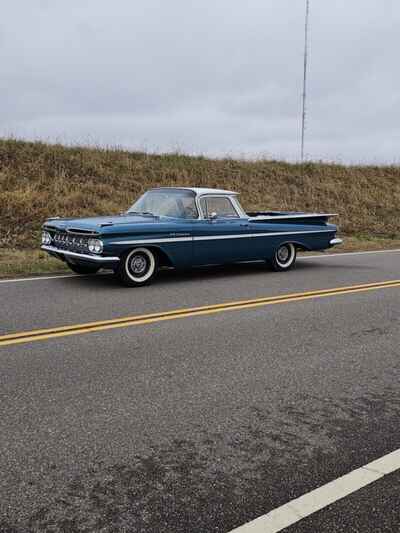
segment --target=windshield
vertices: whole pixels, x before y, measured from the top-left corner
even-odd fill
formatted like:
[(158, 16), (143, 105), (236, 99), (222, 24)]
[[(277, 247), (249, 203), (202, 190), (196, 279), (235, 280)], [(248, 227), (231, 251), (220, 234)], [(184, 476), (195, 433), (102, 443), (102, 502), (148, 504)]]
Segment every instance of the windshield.
[(194, 219), (198, 218), (198, 213), (195, 201), (195, 196), (191, 191), (167, 189), (163, 190), (159, 189), (146, 192), (136, 201), (128, 211), (129, 213), (152, 214), (156, 216), (164, 216), (174, 218)]

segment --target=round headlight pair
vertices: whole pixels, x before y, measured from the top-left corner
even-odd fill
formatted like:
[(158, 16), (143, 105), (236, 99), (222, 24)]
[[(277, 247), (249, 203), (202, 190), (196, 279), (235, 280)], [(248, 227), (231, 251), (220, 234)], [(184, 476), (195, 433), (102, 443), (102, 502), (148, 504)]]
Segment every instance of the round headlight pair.
[(51, 244), (52, 240), (52, 238), (49, 232), (47, 231), (43, 231), (42, 234), (42, 244), (47, 245)]
[(89, 239), (88, 244), (88, 248), (91, 253), (95, 253), (98, 254), (102, 253), (103, 249), (103, 243), (101, 240), (97, 239)]

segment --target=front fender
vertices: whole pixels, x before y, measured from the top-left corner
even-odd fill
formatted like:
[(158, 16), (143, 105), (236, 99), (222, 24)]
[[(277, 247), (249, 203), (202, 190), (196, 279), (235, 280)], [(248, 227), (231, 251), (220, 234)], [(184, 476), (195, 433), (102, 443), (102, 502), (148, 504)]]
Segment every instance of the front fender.
[(119, 241), (115, 242), (109, 241), (104, 243), (104, 250), (107, 254), (116, 255), (121, 258), (125, 254), (135, 248), (142, 247), (147, 248), (157, 253), (162, 266), (170, 266), (176, 268), (186, 268), (191, 266), (193, 261), (193, 241), (190, 236), (190, 239), (165, 242), (152, 242), (156, 239), (128, 239), (124, 242)]

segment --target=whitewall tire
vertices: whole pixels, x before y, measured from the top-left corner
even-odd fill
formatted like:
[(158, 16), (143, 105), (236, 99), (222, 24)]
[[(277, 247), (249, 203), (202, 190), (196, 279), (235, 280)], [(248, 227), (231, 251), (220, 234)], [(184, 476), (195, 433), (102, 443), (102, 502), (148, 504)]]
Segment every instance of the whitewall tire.
[(128, 286), (139, 286), (147, 284), (153, 279), (157, 272), (157, 258), (154, 252), (146, 248), (135, 248), (122, 256), (117, 273), (121, 281)]
[(272, 267), (275, 271), (286, 271), (292, 268), (296, 262), (297, 252), (295, 245), (291, 243), (286, 243), (279, 246), (276, 250), (273, 258), (270, 262)]

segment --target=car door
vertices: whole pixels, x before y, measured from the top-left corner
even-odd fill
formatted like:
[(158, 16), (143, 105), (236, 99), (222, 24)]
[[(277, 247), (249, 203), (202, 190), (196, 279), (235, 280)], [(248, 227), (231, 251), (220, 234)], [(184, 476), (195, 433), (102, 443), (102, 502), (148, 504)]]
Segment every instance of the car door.
[(217, 195), (204, 195), (200, 198), (201, 218), (194, 222), (193, 229), (194, 263), (198, 265), (213, 264), (220, 264), (246, 260), (250, 258), (251, 254), (251, 249), (249, 249), (249, 240), (246, 236), (249, 232), (249, 226), (248, 219), (242, 217), (229, 196)]

